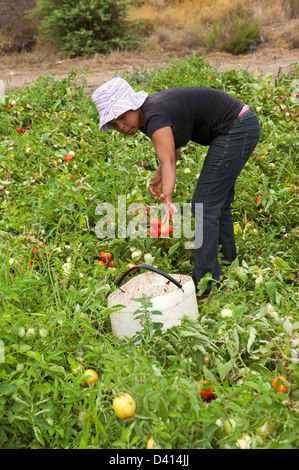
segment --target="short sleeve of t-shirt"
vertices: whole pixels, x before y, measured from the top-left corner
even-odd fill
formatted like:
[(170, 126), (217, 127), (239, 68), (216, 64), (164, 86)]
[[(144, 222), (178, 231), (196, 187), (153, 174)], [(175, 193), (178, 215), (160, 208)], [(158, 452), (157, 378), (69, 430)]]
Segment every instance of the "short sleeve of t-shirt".
[(165, 104), (164, 100), (159, 101), (157, 96), (152, 95), (153, 99), (148, 102), (145, 106), (146, 110), (146, 113), (144, 113), (145, 119), (144, 129), (146, 129), (146, 134), (151, 138), (154, 132), (161, 128), (170, 126), (171, 128), (173, 123), (171, 114)]

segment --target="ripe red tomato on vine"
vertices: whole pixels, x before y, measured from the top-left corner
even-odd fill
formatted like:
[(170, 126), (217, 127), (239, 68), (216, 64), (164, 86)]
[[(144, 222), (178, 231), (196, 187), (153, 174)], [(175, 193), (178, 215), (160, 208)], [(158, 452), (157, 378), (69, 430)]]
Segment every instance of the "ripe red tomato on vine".
[(101, 261), (105, 263), (106, 262), (111, 262), (112, 258), (112, 253), (109, 251), (101, 251), (100, 254), (100, 259), (99, 257), (100, 261)]
[(149, 234), (151, 238), (158, 238), (161, 234), (161, 230), (160, 228), (151, 226), (149, 229)]
[(150, 225), (150, 227), (158, 229), (161, 225), (161, 220), (160, 220), (157, 218), (151, 218), (149, 223)]
[(168, 236), (172, 235), (173, 231), (173, 227), (169, 224), (163, 224), (161, 227), (161, 236), (164, 237), (170, 237)]

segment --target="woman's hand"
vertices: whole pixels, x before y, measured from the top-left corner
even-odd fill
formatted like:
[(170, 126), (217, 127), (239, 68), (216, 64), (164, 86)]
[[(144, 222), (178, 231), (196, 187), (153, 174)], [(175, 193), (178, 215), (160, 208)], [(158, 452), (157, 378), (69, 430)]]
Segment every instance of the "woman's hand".
[(169, 224), (170, 219), (172, 223), (175, 223), (175, 215), (178, 211), (175, 205), (172, 203), (170, 198), (169, 197), (169, 196), (162, 194), (160, 198), (161, 201), (163, 201), (164, 211), (165, 209), (165, 215), (162, 222), (164, 225), (165, 223)]

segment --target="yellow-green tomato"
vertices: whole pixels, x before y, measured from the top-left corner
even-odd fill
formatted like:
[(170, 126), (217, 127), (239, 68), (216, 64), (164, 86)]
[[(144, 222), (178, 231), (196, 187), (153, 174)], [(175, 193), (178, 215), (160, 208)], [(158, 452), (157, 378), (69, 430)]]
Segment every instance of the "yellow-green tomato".
[(123, 393), (113, 399), (113, 408), (116, 414), (120, 419), (124, 419), (129, 418), (133, 416), (136, 410), (136, 404), (134, 399), (130, 394), (126, 393)]
[(84, 382), (86, 386), (95, 384), (99, 377), (97, 373), (97, 372), (92, 369), (87, 369), (86, 371), (85, 369), (84, 375), (88, 376), (88, 378)]
[(243, 434), (236, 442), (236, 446), (242, 449), (250, 449), (250, 447), (252, 440), (251, 436), (247, 434)]
[(147, 449), (161, 449), (161, 447), (157, 445), (153, 438), (152, 437), (148, 439), (147, 444)]

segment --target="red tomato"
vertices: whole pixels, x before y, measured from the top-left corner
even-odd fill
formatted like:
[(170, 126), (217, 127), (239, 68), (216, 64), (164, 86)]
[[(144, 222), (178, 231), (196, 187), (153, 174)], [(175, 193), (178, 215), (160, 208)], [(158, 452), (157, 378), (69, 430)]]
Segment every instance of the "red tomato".
[(64, 160), (67, 162), (68, 161), (72, 161), (73, 160), (73, 156), (71, 155), (66, 155)]
[(112, 259), (112, 253), (108, 251), (101, 251), (100, 254), (100, 261), (106, 262), (110, 262)]
[(38, 247), (36, 246), (34, 246), (32, 251), (31, 256), (38, 250)]
[(169, 224), (165, 224), (161, 226), (161, 236), (164, 237), (169, 237), (173, 232), (173, 227)]
[(152, 227), (152, 225), (149, 229), (149, 233), (150, 237), (154, 238), (158, 238), (161, 234), (161, 229), (157, 227)]
[(262, 198), (261, 195), (258, 195), (255, 200), (256, 205), (261, 199)]
[[(272, 385), (278, 392), (287, 393), (287, 391), (289, 387), (282, 382), (286, 381), (288, 380), (284, 377), (282, 376), (278, 376), (274, 378), (272, 382)], [(276, 385), (276, 384), (279, 379), (279, 385)]]
[(160, 220), (156, 218), (152, 218), (149, 223), (150, 225), (150, 227), (158, 229), (156, 228), (159, 228), (161, 226), (161, 222)]
[[(200, 392), (202, 400), (208, 402), (212, 401), (215, 398), (213, 394), (214, 390), (215, 389), (201, 389), (201, 392)], [(202, 383), (206, 384), (209, 382), (206, 380), (199, 380), (199, 383), (202, 384)]]

